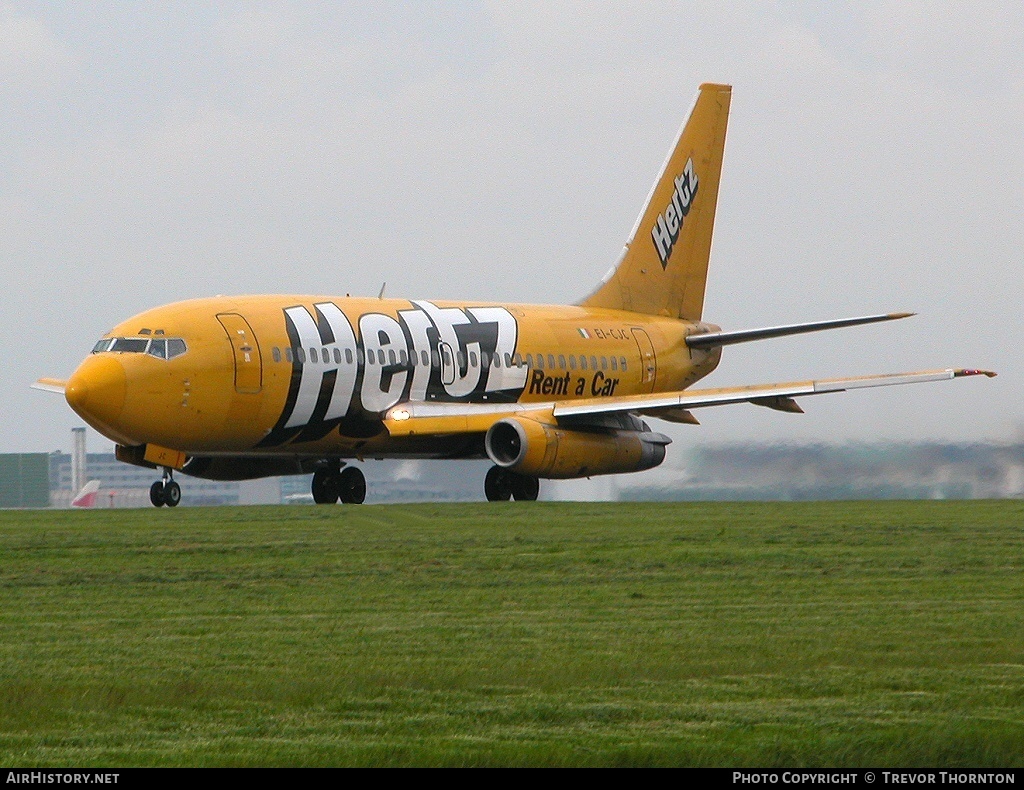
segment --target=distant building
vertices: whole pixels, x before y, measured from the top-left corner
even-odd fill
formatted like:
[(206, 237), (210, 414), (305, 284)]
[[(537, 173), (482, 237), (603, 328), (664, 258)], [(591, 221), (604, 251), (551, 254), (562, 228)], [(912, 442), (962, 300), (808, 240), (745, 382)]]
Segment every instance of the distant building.
[(30, 453), (26, 454), (0, 454), (0, 508), (33, 508), (48, 507), (50, 503), (49, 455), (44, 453)]
[[(85, 479), (95, 479), (101, 482), (97, 507), (137, 507), (150, 506), (149, 490), (153, 482), (160, 479), (160, 471), (118, 462), (112, 453), (87, 453), (85, 464)], [(182, 506), (213, 505), (236, 505), (240, 503), (240, 486), (238, 482), (207, 481), (182, 475), (178, 478), (182, 483)], [(68, 507), (75, 492), (72, 481), (72, 455), (56, 452), (49, 455), (49, 486), (52, 507)]]
[[(135, 466), (117, 461), (112, 453), (86, 453), (84, 428), (77, 428), (72, 431), (73, 453), (58, 452), (0, 455), (0, 508), (69, 508), (76, 493), (90, 480), (101, 481), (95, 507), (116, 508), (150, 507), (149, 489), (161, 477), (158, 470)], [(482, 483), (488, 464), (484, 461), (413, 461), (373, 460), (360, 465), (368, 479), (368, 502), (472, 501), (483, 499)], [(311, 474), (247, 481), (211, 481), (179, 474), (182, 491), (181, 506), (313, 503), (310, 490)]]
[(771, 445), (761, 444), (724, 444), (694, 448), (682, 469), (661, 468), (646, 480), (637, 475), (636, 484), (627, 488), (620, 485), (620, 499), (638, 500), (818, 500), (895, 499), (971, 499), (1024, 497), (1024, 444), (1003, 445), (991, 444), (922, 443), (918, 444)]

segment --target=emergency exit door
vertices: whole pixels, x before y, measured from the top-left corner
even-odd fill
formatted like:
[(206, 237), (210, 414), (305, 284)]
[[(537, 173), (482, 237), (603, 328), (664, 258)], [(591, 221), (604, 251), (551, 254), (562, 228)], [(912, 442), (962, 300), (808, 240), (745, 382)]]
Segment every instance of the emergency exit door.
[(647, 332), (640, 328), (633, 328), (632, 333), (640, 351), (641, 371), (641, 391), (646, 393), (653, 392), (656, 379), (656, 357), (653, 344)]

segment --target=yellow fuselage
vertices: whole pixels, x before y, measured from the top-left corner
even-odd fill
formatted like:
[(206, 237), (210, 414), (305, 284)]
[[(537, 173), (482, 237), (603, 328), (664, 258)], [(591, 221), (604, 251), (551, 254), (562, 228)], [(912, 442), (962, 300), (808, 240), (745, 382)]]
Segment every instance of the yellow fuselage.
[(685, 345), (686, 335), (718, 330), (712, 325), (615, 310), (575, 307), (298, 296), (251, 296), (186, 301), (147, 311), (115, 327), (67, 382), (66, 397), (74, 409), (94, 428), (121, 445), (167, 447), (189, 455), (250, 454), (347, 457), (420, 456), (459, 457), (480, 452), (466, 437), (393, 437), (383, 428), (382, 414), (402, 402), (548, 403), (684, 389), (714, 370), (721, 350), (695, 351)]

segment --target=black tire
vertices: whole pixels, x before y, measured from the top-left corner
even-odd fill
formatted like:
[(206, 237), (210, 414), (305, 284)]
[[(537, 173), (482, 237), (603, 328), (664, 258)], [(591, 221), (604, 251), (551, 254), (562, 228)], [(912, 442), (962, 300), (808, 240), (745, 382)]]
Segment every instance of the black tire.
[(508, 501), (512, 495), (511, 473), (502, 467), (496, 466), (492, 466), (488, 471), (485, 477), (484, 485), (485, 495), (488, 501)]
[(311, 493), (316, 504), (336, 504), (339, 498), (339, 476), (337, 471), (329, 469), (321, 469), (314, 473), (311, 485)]
[(518, 474), (513, 474), (511, 482), (511, 490), (513, 498), (517, 501), (536, 501), (539, 495), (539, 479), (533, 476)]
[(181, 497), (181, 490), (179, 484), (173, 480), (170, 480), (164, 485), (163, 496), (164, 503), (169, 507), (175, 507), (179, 504)]
[(339, 490), (342, 503), (349, 504), (362, 504), (365, 500), (367, 489), (365, 477), (359, 468), (350, 466), (341, 470), (339, 478)]
[(161, 507), (165, 504), (164, 497), (164, 485), (163, 481), (155, 481), (150, 488), (150, 499), (152, 504), (156, 507)]

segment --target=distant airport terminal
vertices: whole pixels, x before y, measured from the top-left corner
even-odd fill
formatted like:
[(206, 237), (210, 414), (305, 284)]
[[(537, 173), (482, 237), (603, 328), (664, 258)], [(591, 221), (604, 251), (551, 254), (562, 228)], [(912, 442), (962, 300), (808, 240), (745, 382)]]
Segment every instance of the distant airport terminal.
[[(911, 444), (777, 445), (744, 443), (695, 446), (680, 457), (680, 466), (661, 468), (655, 476), (613, 478), (595, 496), (609, 500), (688, 501), (1024, 498), (1024, 444), (932, 443)], [(95, 495), (85, 501), (86, 506), (101, 508), (148, 508), (152, 471), (118, 462), (112, 453), (85, 453), (85, 428), (72, 430), (72, 452), (0, 454), (0, 508), (68, 508), (92, 480)], [(372, 502), (476, 501), (481, 498), (479, 472), (486, 460), (439, 461), (372, 461), (362, 465), (373, 490)], [(183, 506), (312, 503), (309, 475), (276, 477), (244, 482), (196, 480), (182, 497)]]

